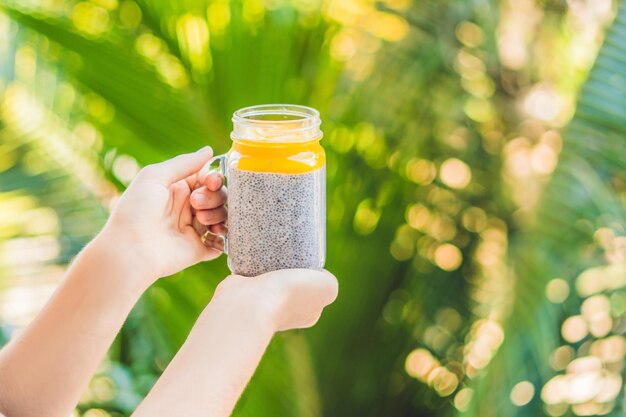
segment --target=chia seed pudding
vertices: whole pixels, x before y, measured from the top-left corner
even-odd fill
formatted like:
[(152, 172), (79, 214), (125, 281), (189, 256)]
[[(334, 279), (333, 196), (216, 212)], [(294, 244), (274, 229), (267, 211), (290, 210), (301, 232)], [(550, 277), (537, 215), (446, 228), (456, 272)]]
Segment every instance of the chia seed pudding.
[(229, 166), (227, 178), (229, 186), (228, 201), (228, 264), (233, 273), (245, 276), (254, 276), (267, 272), (280, 269), (301, 268), (315, 269), (324, 267), (325, 256), (325, 168), (306, 173), (290, 174), (244, 171)]

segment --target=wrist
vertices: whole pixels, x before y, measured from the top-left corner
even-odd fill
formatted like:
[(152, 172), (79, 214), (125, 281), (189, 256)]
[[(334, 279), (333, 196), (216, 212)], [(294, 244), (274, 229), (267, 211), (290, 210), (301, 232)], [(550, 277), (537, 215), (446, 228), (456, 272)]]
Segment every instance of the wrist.
[(154, 281), (148, 269), (143, 267), (141, 259), (132, 246), (118, 239), (115, 234), (106, 227), (87, 245), (83, 253), (88, 257), (94, 260), (97, 264), (99, 268), (105, 268), (109, 269), (111, 273), (109, 275), (111, 280), (130, 291), (140, 294)]

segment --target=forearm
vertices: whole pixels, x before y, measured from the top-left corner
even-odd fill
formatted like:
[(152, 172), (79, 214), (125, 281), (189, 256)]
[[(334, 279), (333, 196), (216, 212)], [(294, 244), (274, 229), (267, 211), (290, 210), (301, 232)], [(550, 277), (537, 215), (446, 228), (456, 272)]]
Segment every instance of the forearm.
[(248, 306), (243, 299), (240, 303), (217, 298), (210, 303), (200, 317), (187, 340), (149, 394), (132, 417), (168, 417), (172, 416), (199, 417), (226, 417), (230, 415), (237, 401), (254, 372), (274, 333), (273, 327), (266, 312)]
[(118, 253), (120, 249), (107, 244), (97, 237), (78, 256), (50, 301), (32, 323), (0, 353), (0, 411), (12, 417), (29, 416), (65, 417), (70, 414), (131, 309), (141, 294), (142, 288), (133, 283), (141, 282), (134, 274), (139, 272), (129, 263), (124, 263)]

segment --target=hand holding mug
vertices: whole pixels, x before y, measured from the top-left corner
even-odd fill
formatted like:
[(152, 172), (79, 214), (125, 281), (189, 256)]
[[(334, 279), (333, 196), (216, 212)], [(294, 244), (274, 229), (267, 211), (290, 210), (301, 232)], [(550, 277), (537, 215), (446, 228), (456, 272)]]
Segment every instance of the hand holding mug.
[(194, 153), (184, 154), (163, 162), (144, 167), (119, 199), (107, 223), (97, 239), (109, 245), (114, 245), (123, 262), (136, 268), (142, 269), (138, 275), (144, 277), (142, 284), (145, 288), (158, 278), (170, 275), (199, 262), (214, 259), (221, 255), (223, 248), (219, 239), (214, 246), (203, 245), (193, 225), (194, 216), (190, 201), (198, 203), (196, 214), (198, 220), (220, 232), (227, 212), (223, 206), (226, 200), (226, 195), (219, 176), (211, 175), (204, 179), (204, 187), (191, 195), (197, 182), (197, 174), (211, 158), (213, 153), (211, 147), (205, 147)]

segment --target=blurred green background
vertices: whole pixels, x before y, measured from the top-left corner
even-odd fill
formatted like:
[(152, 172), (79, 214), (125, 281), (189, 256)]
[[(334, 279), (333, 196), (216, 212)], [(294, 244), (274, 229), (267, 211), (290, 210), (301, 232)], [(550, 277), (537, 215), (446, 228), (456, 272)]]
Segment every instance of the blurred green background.
[[(235, 416), (359, 417), (390, 416), (623, 416), (626, 410), (623, 382), (626, 351), (626, 7), (612, 0), (235, 0), (88, 0), (0, 0), (0, 345), (26, 325), (54, 290), (68, 262), (101, 227), (112, 204), (141, 166), (210, 144), (218, 153), (229, 149), (230, 114), (240, 107), (265, 103), (299, 103), (321, 110), (328, 160), (328, 268), (340, 278), (340, 297), (314, 329), (277, 336), (235, 411)], [(128, 416), (176, 352), (216, 285), (228, 272), (223, 258), (162, 280), (147, 292), (132, 313), (76, 411), (78, 417)]]

